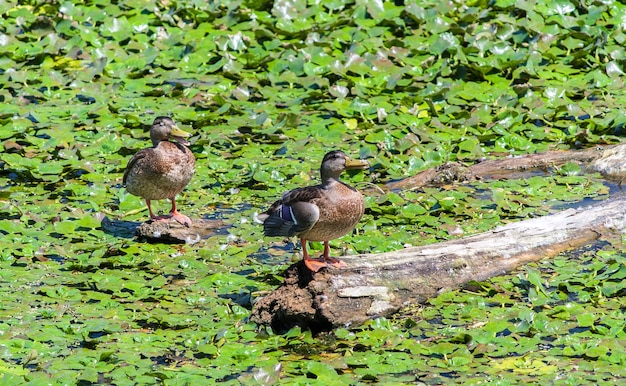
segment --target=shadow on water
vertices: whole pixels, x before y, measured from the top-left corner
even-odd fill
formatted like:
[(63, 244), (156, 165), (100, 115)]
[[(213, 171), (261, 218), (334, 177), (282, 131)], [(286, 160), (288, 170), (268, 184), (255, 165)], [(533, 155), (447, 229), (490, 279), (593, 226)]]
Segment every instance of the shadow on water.
[(135, 237), (135, 231), (138, 226), (142, 224), (141, 222), (132, 221), (116, 220), (112, 220), (105, 216), (101, 221), (101, 226), (104, 232), (115, 237), (131, 239)]
[(300, 257), (299, 253), (300, 245), (286, 240), (280, 240), (278, 241), (272, 241), (266, 246), (259, 248), (257, 252), (250, 254), (249, 258), (253, 259), (261, 263), (271, 265), (275, 265), (290, 264), (296, 262)]

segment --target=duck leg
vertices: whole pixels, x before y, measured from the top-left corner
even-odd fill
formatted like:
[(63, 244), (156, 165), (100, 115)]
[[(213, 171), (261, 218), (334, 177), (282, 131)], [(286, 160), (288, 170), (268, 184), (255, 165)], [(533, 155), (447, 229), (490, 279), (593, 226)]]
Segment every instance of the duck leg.
[(172, 208), (168, 217), (172, 218), (181, 224), (187, 227), (189, 227), (192, 223), (191, 219), (187, 216), (180, 213), (177, 210), (175, 198), (171, 198), (172, 204)]
[(329, 256), (330, 252), (329, 246), (329, 242), (325, 240), (324, 245), (324, 251), (323, 258), (326, 263), (331, 265), (336, 268), (340, 268), (347, 267), (346, 263), (338, 259)]
[(150, 219), (153, 221), (158, 221), (164, 219), (162, 216), (158, 216), (154, 215), (154, 214), (151, 207), (151, 200), (147, 199), (145, 200), (149, 211)]
[(316, 258), (311, 258), (308, 254), (306, 246), (307, 241), (303, 238), (301, 238), (301, 242), (303, 254), (303, 259), (306, 267), (314, 273), (318, 272), (322, 268), (328, 266), (324, 258), (314, 259)]
[(171, 212), (167, 215), (161, 216), (156, 216), (153, 212), (151, 206), (151, 200), (146, 199), (146, 203), (149, 211), (151, 221), (159, 221), (168, 220), (172, 218), (183, 225), (189, 227), (192, 223), (189, 217), (178, 212), (176, 206), (175, 201), (176, 200), (172, 199), (172, 208)]

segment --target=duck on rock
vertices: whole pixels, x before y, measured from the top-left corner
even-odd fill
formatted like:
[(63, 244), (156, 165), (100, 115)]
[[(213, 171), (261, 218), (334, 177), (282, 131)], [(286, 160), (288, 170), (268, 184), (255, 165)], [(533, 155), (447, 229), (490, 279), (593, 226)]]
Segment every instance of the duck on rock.
[[(367, 161), (350, 159), (343, 151), (331, 151), (324, 156), (320, 170), (322, 184), (295, 189), (283, 194), (281, 199), (273, 203), (267, 211), (257, 216), (258, 220), (263, 223), (265, 236), (299, 236), (302, 247), (304, 263), (313, 273), (330, 264), (335, 267), (342, 267), (347, 264), (338, 259), (330, 257), (329, 240), (338, 238), (352, 231), (364, 213), (365, 204), (363, 196), (359, 191), (340, 181), (340, 176), (345, 169), (365, 169), (369, 167)], [(306, 240), (324, 242), (324, 252), (322, 257), (318, 259), (308, 256)]]
[[(153, 146), (139, 151), (128, 162), (123, 178), (124, 183), (128, 192), (146, 200), (151, 220), (156, 221), (172, 218), (185, 226), (191, 226), (191, 219), (177, 211), (175, 198), (189, 183), (194, 173), (195, 163), (195, 158), (191, 151), (188, 147), (190, 143), (186, 140), (191, 134), (180, 129), (170, 117), (159, 116), (155, 119), (150, 130), (150, 136)], [(170, 213), (164, 216), (155, 216), (151, 207), (151, 200), (171, 199), (172, 205)]]

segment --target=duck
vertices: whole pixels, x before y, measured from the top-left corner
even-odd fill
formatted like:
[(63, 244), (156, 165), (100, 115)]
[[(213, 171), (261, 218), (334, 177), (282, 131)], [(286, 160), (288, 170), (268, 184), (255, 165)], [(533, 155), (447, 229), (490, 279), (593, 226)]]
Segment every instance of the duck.
[[(184, 226), (189, 227), (192, 223), (191, 218), (177, 211), (176, 197), (188, 185), (195, 171), (195, 158), (189, 147), (190, 143), (186, 140), (191, 134), (179, 128), (171, 117), (159, 116), (154, 119), (150, 129), (150, 138), (152, 142), (152, 147), (140, 150), (129, 160), (123, 176), (123, 182), (128, 192), (145, 200), (149, 211), (150, 219), (154, 221), (173, 219)], [(167, 216), (155, 216), (151, 207), (151, 200), (170, 199), (172, 204), (171, 210)]]
[[(349, 158), (343, 151), (334, 150), (327, 153), (322, 160), (320, 170), (321, 184), (293, 189), (283, 194), (281, 199), (274, 202), (267, 211), (257, 216), (257, 221), (263, 223), (263, 231), (265, 236), (299, 236), (305, 266), (314, 273), (327, 266), (339, 268), (346, 266), (345, 262), (330, 256), (329, 241), (340, 237), (352, 231), (360, 220), (364, 213), (365, 205), (364, 197), (359, 191), (340, 180), (340, 176), (345, 170), (356, 169), (366, 169), (370, 166), (367, 161)], [(316, 241), (324, 243), (324, 252), (320, 258), (313, 258), (309, 256), (307, 249), (307, 241)]]

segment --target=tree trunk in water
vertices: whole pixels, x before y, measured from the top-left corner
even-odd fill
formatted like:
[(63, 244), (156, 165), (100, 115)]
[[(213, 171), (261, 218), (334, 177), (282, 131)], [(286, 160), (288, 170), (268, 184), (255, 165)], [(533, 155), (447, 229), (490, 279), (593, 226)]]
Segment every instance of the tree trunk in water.
[(450, 162), (431, 169), (424, 170), (414, 176), (387, 184), (388, 188), (392, 190), (412, 190), (431, 185), (438, 185), (445, 183), (471, 181), (477, 179), (488, 179), (515, 178), (525, 174), (532, 169), (541, 169), (546, 170), (571, 162), (575, 162), (588, 165), (591, 170), (597, 171), (609, 176), (623, 175), (626, 165), (623, 161), (626, 157), (626, 143), (614, 146), (607, 146), (603, 148), (595, 148), (573, 151), (554, 151), (517, 157), (482, 161), (469, 166), (466, 166), (456, 162)]

